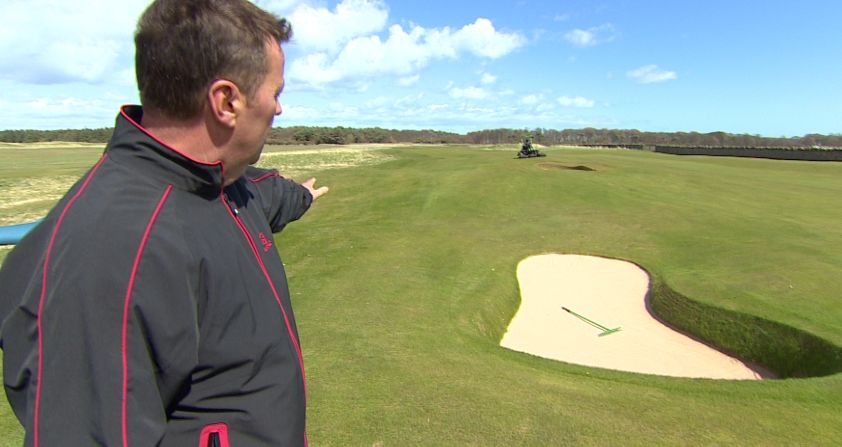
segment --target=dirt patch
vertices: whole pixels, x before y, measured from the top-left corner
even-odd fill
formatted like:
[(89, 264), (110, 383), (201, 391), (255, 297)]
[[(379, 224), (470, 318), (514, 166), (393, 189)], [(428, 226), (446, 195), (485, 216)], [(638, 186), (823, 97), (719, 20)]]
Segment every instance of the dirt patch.
[(584, 165), (569, 165), (561, 163), (555, 162), (543, 162), (536, 165), (539, 169), (546, 170), (573, 170), (590, 172), (597, 171), (597, 169)]

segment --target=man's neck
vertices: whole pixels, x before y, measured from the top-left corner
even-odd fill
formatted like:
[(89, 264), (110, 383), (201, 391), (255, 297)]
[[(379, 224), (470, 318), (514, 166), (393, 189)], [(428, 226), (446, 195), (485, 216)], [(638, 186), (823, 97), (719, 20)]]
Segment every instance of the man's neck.
[(162, 142), (190, 158), (194, 160), (210, 164), (221, 161), (221, 151), (214, 145), (201, 116), (191, 120), (174, 120), (156, 113), (145, 110), (140, 124), (150, 133)]

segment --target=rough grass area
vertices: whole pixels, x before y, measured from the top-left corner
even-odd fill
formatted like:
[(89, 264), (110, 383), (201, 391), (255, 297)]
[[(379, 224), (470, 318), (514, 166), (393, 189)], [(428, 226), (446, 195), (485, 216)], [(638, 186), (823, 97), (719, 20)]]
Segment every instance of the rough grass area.
[(300, 177), (317, 171), (379, 164), (393, 159), (383, 151), (390, 146), (376, 145), (353, 145), (349, 146), (329, 146), (325, 147), (301, 146), (266, 146), (257, 166), (261, 167), (278, 169), (283, 176), (298, 179), (302, 181), (306, 179)]
[(47, 212), (79, 177), (101, 156), (104, 145), (97, 144), (51, 142), (26, 144), (16, 143), (0, 143), (0, 158), (3, 162), (0, 166), (0, 226), (28, 222), (44, 216)]
[[(842, 436), (842, 376), (832, 358), (842, 345), (842, 278), (842, 207), (832, 206), (842, 194), (842, 164), (715, 157), (683, 157), (629, 150), (545, 148), (546, 158), (516, 160), (517, 147), (452, 146), (376, 148), (363, 155), (326, 148), (267, 148), (264, 162), (271, 161), (285, 174), (298, 179), (314, 175), (332, 190), (303, 217), (275, 238), (288, 270), (309, 383), (308, 431), (313, 446), (483, 445), (487, 446), (533, 445), (837, 445)], [(553, 251), (631, 260), (647, 269), (656, 281), (653, 303), (671, 323), (733, 351), (771, 362), (786, 377), (822, 374), (818, 377), (757, 381), (733, 381), (660, 377), (565, 364), (503, 349), (499, 341), (519, 304), (515, 267), (522, 258)], [(73, 149), (51, 149), (46, 170), (38, 162), (11, 173), (14, 178), (67, 176), (70, 167), (84, 171), (97, 157), (80, 164), (54, 162), (73, 158)], [(7, 406), (0, 410), (0, 445), (21, 445), (20, 430)], [(11, 178), (5, 164), (0, 167), (0, 182)], [(349, 159), (364, 160), (352, 167), (342, 167)]]
[(8, 225), (27, 222), (43, 217), (45, 211), (54, 205), (75, 182), (78, 177), (67, 175), (61, 175), (53, 177), (33, 177), (14, 179), (0, 179), (0, 225)]

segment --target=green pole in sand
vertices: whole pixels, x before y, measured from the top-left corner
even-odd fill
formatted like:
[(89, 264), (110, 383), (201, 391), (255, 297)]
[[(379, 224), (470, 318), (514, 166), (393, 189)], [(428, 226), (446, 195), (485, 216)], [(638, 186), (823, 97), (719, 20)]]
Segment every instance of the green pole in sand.
[(562, 306), (563, 310), (573, 315), (591, 325), (603, 331), (603, 332), (599, 334), (600, 337), (611, 334), (617, 332), (622, 329), (619, 327), (612, 329), (608, 328), (593, 321), (575, 312), (574, 312), (567, 308)]

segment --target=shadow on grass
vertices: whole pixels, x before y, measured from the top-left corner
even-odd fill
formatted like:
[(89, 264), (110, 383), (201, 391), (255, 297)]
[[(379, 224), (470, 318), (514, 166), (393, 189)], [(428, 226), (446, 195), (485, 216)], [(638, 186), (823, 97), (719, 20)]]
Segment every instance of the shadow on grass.
[(648, 307), (655, 317), (665, 324), (704, 342), (734, 357), (769, 370), (778, 378), (801, 378), (826, 376), (842, 372), (842, 348), (817, 336), (781, 323), (701, 303), (672, 290), (662, 279), (652, 277), (652, 284), (647, 300)]
[(597, 170), (588, 166), (582, 165), (569, 166), (561, 163), (555, 162), (543, 162), (536, 165), (539, 169), (546, 170), (574, 170), (590, 172)]

